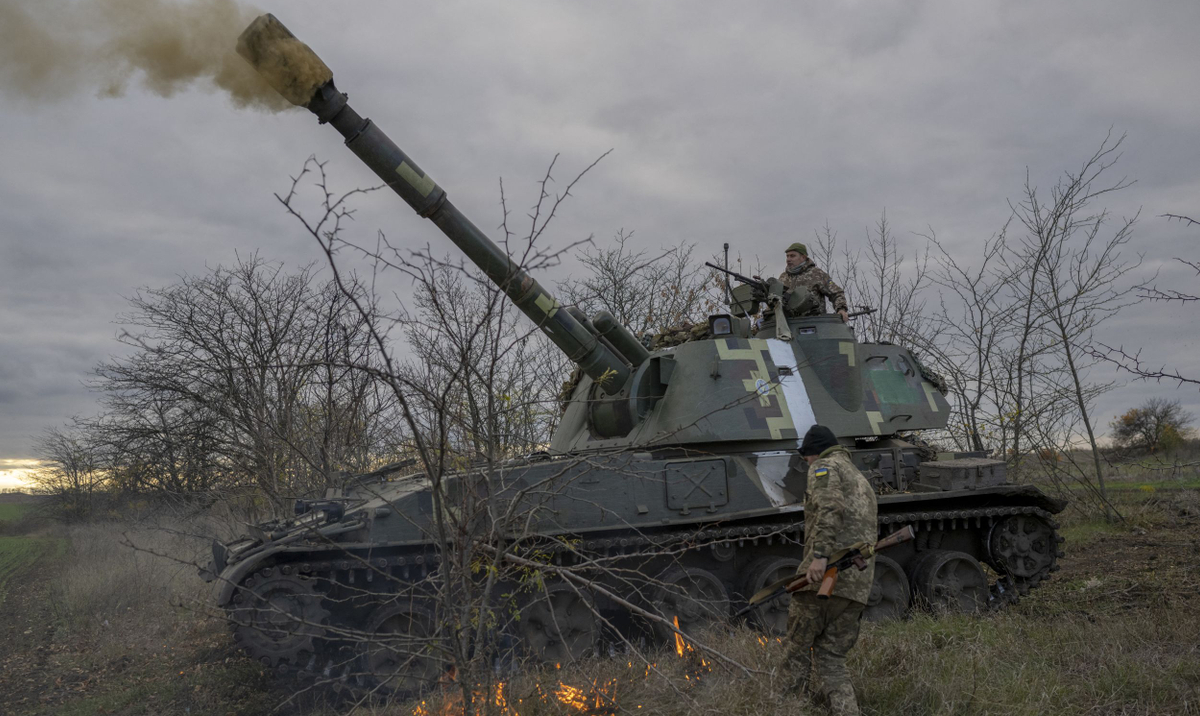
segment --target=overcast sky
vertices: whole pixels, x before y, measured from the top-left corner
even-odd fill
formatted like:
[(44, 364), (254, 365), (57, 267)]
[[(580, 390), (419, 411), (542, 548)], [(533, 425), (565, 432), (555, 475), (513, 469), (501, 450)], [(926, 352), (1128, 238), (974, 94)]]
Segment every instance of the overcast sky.
[[(593, 234), (600, 244), (625, 227), (649, 248), (691, 240), (707, 255), (727, 241), (743, 253), (775, 261), (782, 248), (828, 222), (853, 249), (884, 208), (911, 251), (928, 225), (966, 262), (1003, 223), (1028, 171), (1036, 184), (1047, 186), (1094, 151), (1109, 129), (1128, 135), (1117, 171), (1138, 182), (1106, 203), (1117, 216), (1143, 211), (1131, 248), (1145, 255), (1144, 275), (1160, 270), (1159, 284), (1200, 293), (1200, 280), (1170, 262), (1174, 255), (1200, 256), (1200, 230), (1156, 218), (1165, 212), (1200, 215), (1200, 2), (813, 2), (736, 3), (324, 2), (288, 0), (270, 10), (324, 58), (358, 111), (376, 120), (485, 229), (499, 224), (498, 179), (519, 208), (534, 201), (534, 183), (557, 152), (562, 180), (611, 148), (615, 150), (580, 186), (554, 237), (559, 246)], [(37, 432), (98, 409), (84, 382), (95, 363), (118, 351), (115, 318), (138, 287), (159, 286), (252, 253), (293, 267), (319, 260), (318, 250), (273, 199), (311, 153), (329, 161), (333, 180), (341, 189), (378, 183), (342, 146), (338, 135), (301, 110), (273, 114), (242, 109), (204, 83), (166, 99), (133, 85), (122, 98), (101, 98), (93, 87), (47, 102), (8, 93), (0, 110), (0, 461), (31, 457)], [(1132, 308), (1100, 331), (1107, 342), (1145, 347), (1158, 361), (1199, 376), (1196, 311), (1176, 306), (1148, 305)], [(450, 252), (452, 244), (395, 198), (381, 194), (363, 203), (355, 228), (365, 237), (382, 228), (395, 241)], [(1167, 385), (1130, 384), (1102, 399), (1100, 422), (1153, 394), (1178, 398), (1200, 415), (1200, 392)]]

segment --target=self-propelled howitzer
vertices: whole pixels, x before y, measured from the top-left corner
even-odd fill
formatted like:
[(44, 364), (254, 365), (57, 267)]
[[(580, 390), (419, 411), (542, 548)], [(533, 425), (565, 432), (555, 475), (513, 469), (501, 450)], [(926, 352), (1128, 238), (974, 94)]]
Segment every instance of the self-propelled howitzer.
[[(880, 536), (912, 523), (918, 538), (878, 557), (869, 618), (898, 618), (918, 602), (969, 612), (1008, 600), (1036, 585), (1056, 568), (1059, 541), (1051, 515), (1064, 507), (1032, 487), (1007, 484), (1003, 463), (980, 453), (937, 453), (909, 437), (913, 431), (945, 428), (951, 411), (937, 378), (901, 345), (857, 342), (852, 327), (820, 311), (819, 299), (800, 291), (759, 297), (735, 289), (730, 312), (712, 316), (694, 339), (665, 347), (644, 345), (606, 311), (589, 318), (575, 307), (563, 307), (452, 204), (445, 191), (376, 125), (353, 110), (324, 63), (270, 14), (259, 18), (239, 38), (238, 51), (283, 95), (337, 130), (352, 151), (421, 216), (432, 220), (581, 371), (546, 456), (508, 462), (492, 499), (528, 500), (529, 519), (556, 564), (616, 564), (622, 576), (591, 574), (597, 593), (585, 594), (548, 574), (544, 589), (518, 593), (520, 618), (504, 626), (518, 652), (556, 663), (599, 649), (604, 622), (667, 636), (674, 618), (685, 631), (728, 616), (739, 602), (796, 569), (801, 555), (807, 465), (797, 451), (804, 432), (815, 423), (829, 427), (878, 489)], [(261, 525), (251, 538), (213, 548), (219, 603), (232, 612), (239, 642), (253, 656), (282, 670), (320, 669), (346, 652), (346, 633), (388, 634), (417, 641), (421, 626), (437, 620), (437, 600), (363, 597), (362, 583), (401, 585), (437, 581), (440, 559), (429, 479), (388, 468), (354, 480), (321, 503), (299, 502), (296, 518)], [(354, 665), (360, 681), (393, 681), (401, 691), (437, 675), (433, 656), (409, 659), (395, 683), (388, 658), (368, 648)], [(759, 627), (779, 632), (786, 618), (786, 604), (772, 604), (755, 613)], [(756, 331), (746, 316), (765, 297), (772, 309)], [(449, 494), (469, 488), (477, 474), (451, 475)], [(630, 573), (644, 575), (646, 586), (629, 595)], [(1001, 576), (990, 583), (981, 562)], [(280, 607), (295, 618), (279, 620)]]

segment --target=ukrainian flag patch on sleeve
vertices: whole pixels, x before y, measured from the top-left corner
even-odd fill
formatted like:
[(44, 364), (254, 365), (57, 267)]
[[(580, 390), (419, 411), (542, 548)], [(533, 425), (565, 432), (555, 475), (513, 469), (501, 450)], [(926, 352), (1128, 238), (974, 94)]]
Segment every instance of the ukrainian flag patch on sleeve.
[(813, 473), (814, 477), (822, 477), (828, 475), (828, 469), (823, 467), (816, 469)]

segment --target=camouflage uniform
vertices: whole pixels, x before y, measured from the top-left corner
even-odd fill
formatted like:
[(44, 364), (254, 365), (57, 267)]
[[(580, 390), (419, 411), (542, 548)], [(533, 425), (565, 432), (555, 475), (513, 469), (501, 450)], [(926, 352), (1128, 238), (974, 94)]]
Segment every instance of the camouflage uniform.
[[(796, 676), (792, 688), (797, 693), (808, 692), (810, 670), (815, 669), (819, 679), (819, 690), (828, 700), (832, 712), (839, 715), (860, 713), (845, 664), (847, 654), (857, 641), (860, 619), (870, 593), (874, 572), (874, 560), (872, 556), (865, 571), (851, 569), (839, 572), (837, 584), (829, 600), (817, 600), (818, 583), (794, 594), (789, 610), (787, 663)], [(876, 498), (867, 479), (854, 467), (845, 448), (837, 446), (825, 450), (809, 468), (805, 510), (805, 539), (804, 556), (797, 573), (804, 575), (815, 555), (826, 557), (857, 542), (873, 542), (877, 539)]]
[(792, 274), (785, 270), (778, 278), (789, 289), (801, 285), (807, 288), (817, 299), (817, 307), (815, 311), (799, 315), (820, 315), (824, 313), (825, 297), (832, 302), (835, 312), (848, 309), (843, 289), (833, 282), (829, 275), (818, 267), (810, 260), (806, 260), (800, 267), (799, 272)]

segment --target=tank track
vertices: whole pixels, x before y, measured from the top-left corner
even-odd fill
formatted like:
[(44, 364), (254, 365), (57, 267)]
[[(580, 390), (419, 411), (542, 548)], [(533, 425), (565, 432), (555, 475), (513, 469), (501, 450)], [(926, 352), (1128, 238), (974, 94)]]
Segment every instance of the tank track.
[[(713, 527), (591, 539), (569, 544), (559, 540), (548, 540), (538, 545), (554, 564), (570, 563), (581, 553), (593, 558), (632, 556), (649, 549), (685, 552), (707, 548), (715, 550), (732, 545), (785, 543), (799, 545), (802, 541), (804, 521), (799, 520), (766, 525)], [(415, 582), (430, 576), (441, 560), (432, 550), (414, 554), (373, 557), (343, 556), (337, 559), (311, 560), (259, 569), (242, 581), (249, 589), (270, 579), (296, 576), (363, 589), (379, 578)], [(1063, 540), (1054, 532), (1059, 526), (1048, 511), (1030, 505), (968, 509), (902, 512), (880, 515), (878, 521), (882, 534), (888, 526), (910, 524), (916, 528), (919, 539), (961, 527), (987, 533), (1002, 520), (1014, 516), (1039, 517), (1050, 529), (1055, 545), (1055, 558), (1063, 556), (1057, 547)], [(324, 654), (319, 640), (304, 642), (287, 654), (276, 649), (264, 654), (233, 625), (239, 644), (248, 655), (281, 675), (323, 679), (361, 693), (365, 685), (355, 682), (353, 661), (344, 654)], [(997, 608), (1014, 603), (1044, 582), (1059, 567), (1052, 563), (1028, 577), (1001, 576), (991, 586), (990, 607)], [(330, 618), (328, 609), (322, 616)], [(327, 620), (322, 626), (331, 627)]]

